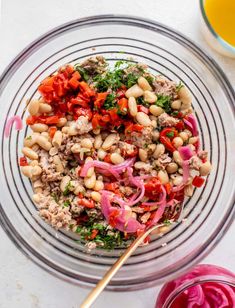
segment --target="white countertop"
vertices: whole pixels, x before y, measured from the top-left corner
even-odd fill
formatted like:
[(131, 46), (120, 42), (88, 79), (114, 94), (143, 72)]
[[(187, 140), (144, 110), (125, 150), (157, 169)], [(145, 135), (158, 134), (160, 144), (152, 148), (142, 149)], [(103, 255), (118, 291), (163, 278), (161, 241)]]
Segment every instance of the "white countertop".
[[(235, 87), (235, 60), (230, 59), (220, 56), (209, 48), (201, 35), (199, 27), (199, 16), (198, 1), (179, 0), (150, 0), (146, 1), (126, 0), (113, 1), (103, 0), (91, 0), (87, 1), (77, 0), (43, 0), (39, 1), (25, 0), (2, 0), (0, 59), (0, 72), (19, 51), (40, 35), (58, 25), (76, 18), (102, 14), (128, 14), (152, 19), (170, 26), (180, 31), (195, 41), (213, 57), (217, 60)], [(0, 227), (0, 246), (1, 250), (0, 257), (0, 308), (22, 307), (43, 308), (67, 308), (78, 307), (88, 292), (87, 290), (60, 280), (47, 273), (24, 256), (11, 242)], [(97, 308), (106, 307), (117, 308), (121, 307), (136, 308), (153, 308), (160, 287), (156, 287), (135, 292), (123, 293), (104, 292), (97, 301), (93, 307)], [(235, 224), (233, 225), (216, 248), (201, 262), (221, 265), (235, 272), (235, 248), (234, 244)]]

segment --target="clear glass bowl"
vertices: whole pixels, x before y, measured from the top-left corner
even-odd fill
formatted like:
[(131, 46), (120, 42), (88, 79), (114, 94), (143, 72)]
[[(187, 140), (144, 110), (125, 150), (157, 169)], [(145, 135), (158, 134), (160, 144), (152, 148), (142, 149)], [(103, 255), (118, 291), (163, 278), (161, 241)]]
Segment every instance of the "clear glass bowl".
[(8, 66), (1, 77), (0, 98), (1, 103), (0, 124), (1, 144), (0, 175), (1, 199), (0, 216), (1, 224), (14, 243), (28, 256), (42, 267), (58, 276), (81, 285), (94, 285), (122, 252), (122, 248), (111, 251), (95, 250), (89, 255), (81, 243), (77, 242), (74, 234), (54, 230), (40, 218), (31, 199), (32, 191), (29, 180), (21, 175), (18, 163), (24, 138), (28, 130), (25, 125), (23, 131), (17, 132), (13, 129), (9, 139), (2, 137), (7, 117), (17, 114), (26, 120), (25, 101), (38, 96), (36, 89), (41, 80), (56, 71), (59, 66), (69, 62), (75, 63), (92, 55), (103, 54), (111, 64), (117, 60), (139, 61), (148, 64), (153, 73), (160, 73), (173, 80), (181, 80), (189, 87), (194, 97), (193, 105), (195, 109), (202, 138), (202, 147), (209, 151), (209, 157), (213, 165), (213, 170), (204, 187), (197, 190), (192, 198), (186, 202), (183, 222), (177, 224), (164, 236), (154, 238), (148, 246), (140, 247), (117, 274), (107, 288), (113, 290), (130, 290), (147, 287), (175, 277), (202, 259), (219, 241), (230, 225), (234, 217), (234, 179), (235, 169), (234, 148), (235, 136), (234, 105), (235, 97), (232, 87), (219, 66), (191, 41), (173, 30), (152, 21), (126, 16), (112, 16), (91, 17), (73, 21), (52, 30), (32, 43)]
[[(220, 307), (221, 302), (218, 302), (218, 299), (222, 300), (222, 298), (227, 299), (229, 304), (229, 305), (225, 307), (234, 307), (231, 301), (235, 301), (235, 274), (229, 271), (224, 268), (218, 266), (205, 264), (201, 264), (196, 266), (189, 272), (182, 276), (178, 277), (173, 281), (166, 283), (162, 288), (158, 296), (155, 308), (174, 308), (178, 307), (183, 308), (189, 307), (188, 299), (192, 307), (196, 306), (192, 302), (199, 301), (201, 293), (197, 293), (194, 287), (200, 286), (200, 288), (206, 300), (209, 300), (213, 302), (212, 306), (213, 307)], [(205, 303), (202, 304), (198, 303), (198, 307), (207, 307)], [(188, 291), (191, 292), (191, 297), (188, 296)], [(217, 291), (220, 289), (221, 293)], [(230, 290), (226, 290), (227, 287)]]

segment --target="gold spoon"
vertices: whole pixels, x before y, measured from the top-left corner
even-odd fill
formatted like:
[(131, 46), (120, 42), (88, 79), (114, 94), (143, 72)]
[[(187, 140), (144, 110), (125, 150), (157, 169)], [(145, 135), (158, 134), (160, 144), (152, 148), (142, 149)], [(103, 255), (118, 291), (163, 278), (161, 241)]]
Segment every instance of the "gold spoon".
[(104, 289), (106, 286), (124, 263), (131, 255), (143, 241), (151, 232), (163, 226), (164, 226), (164, 224), (160, 224), (152, 227), (148, 229), (142, 234), (138, 236), (119, 258), (106, 273), (96, 286), (88, 295), (81, 305), (80, 308), (88, 308), (92, 305), (99, 295)]

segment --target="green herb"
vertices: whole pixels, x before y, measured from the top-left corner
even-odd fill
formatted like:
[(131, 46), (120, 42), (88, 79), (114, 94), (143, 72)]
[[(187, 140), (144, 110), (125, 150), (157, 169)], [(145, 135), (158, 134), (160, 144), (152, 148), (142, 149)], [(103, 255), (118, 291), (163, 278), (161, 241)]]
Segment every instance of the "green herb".
[(167, 132), (166, 135), (167, 136), (171, 138), (172, 137), (174, 137), (174, 132), (173, 131), (171, 132)]
[(116, 90), (121, 87), (121, 86), (123, 83), (122, 81), (123, 71), (122, 69), (118, 69), (113, 71), (108, 71), (107, 73), (100, 75), (95, 76), (94, 78), (95, 86), (99, 92), (104, 92), (108, 90), (109, 89)]
[(26, 136), (26, 140), (31, 140), (32, 138), (32, 136), (28, 136), (27, 138)]
[(184, 86), (182, 82), (180, 81), (178, 85), (176, 86), (176, 90), (177, 92)]
[(124, 65), (122, 64), (127, 64), (127, 61), (123, 60), (120, 60), (115, 63), (115, 68), (120, 68), (120, 66)]
[(179, 111), (174, 111), (170, 114), (173, 116), (177, 116), (179, 113)]
[(171, 225), (171, 221), (167, 219), (162, 222), (167, 226)]
[(72, 182), (70, 180), (69, 182), (66, 186), (64, 192), (63, 190), (63, 195), (66, 196), (70, 193), (70, 189), (74, 186), (70, 183)]
[(138, 97), (136, 100), (137, 104), (140, 104), (148, 108), (149, 107), (149, 103), (146, 102), (143, 97)]
[(124, 82), (124, 86), (125, 84), (127, 88), (129, 88), (136, 84), (139, 77), (139, 75), (136, 75), (132, 73), (130, 73), (125, 77)]
[(55, 201), (57, 204), (59, 201), (59, 197), (56, 193), (52, 193), (51, 195), (52, 197)]
[(146, 76), (145, 78), (152, 87), (154, 79), (152, 76)]
[(171, 106), (171, 98), (170, 96), (158, 95), (158, 99), (157, 100), (156, 105), (164, 109), (166, 113), (170, 113), (172, 111)]
[(87, 80), (88, 82), (89, 76), (84, 68), (78, 65), (75, 65), (75, 70), (79, 72), (83, 80), (84, 79), (86, 82)]
[(103, 105), (103, 108), (107, 110), (114, 108), (116, 105), (116, 103), (115, 98), (116, 98), (114, 94), (108, 94), (105, 101)]
[(63, 202), (63, 207), (69, 207), (71, 204), (70, 200), (67, 200)]

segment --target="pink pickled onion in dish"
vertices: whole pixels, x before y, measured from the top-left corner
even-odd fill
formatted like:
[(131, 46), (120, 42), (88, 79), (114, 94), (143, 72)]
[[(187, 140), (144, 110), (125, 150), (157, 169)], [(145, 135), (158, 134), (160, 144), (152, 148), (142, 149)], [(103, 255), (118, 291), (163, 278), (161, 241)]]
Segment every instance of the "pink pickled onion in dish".
[(198, 134), (198, 129), (196, 120), (194, 116), (194, 115), (191, 114), (186, 117), (188, 118), (183, 120), (186, 125), (187, 125), (191, 132), (192, 132), (193, 136), (197, 136)]
[(7, 139), (9, 137), (11, 128), (14, 123), (15, 123), (15, 127), (18, 131), (22, 129), (23, 128), (23, 124), (21, 118), (17, 115), (16, 115), (12, 117), (7, 120), (6, 126), (4, 131), (4, 135)]
[(133, 172), (132, 168), (128, 167), (127, 170), (128, 177), (130, 184), (135, 185), (136, 187), (140, 189), (140, 193), (138, 197), (137, 198), (133, 200), (128, 202), (127, 204), (128, 206), (132, 206), (139, 202), (144, 196), (145, 192), (145, 187), (142, 181), (143, 180), (137, 179), (139, 178), (133, 177), (132, 171)]
[(112, 164), (96, 160), (92, 161), (87, 161), (89, 162), (85, 163), (80, 174), (80, 176), (84, 177), (86, 176), (89, 169), (89, 168), (94, 167), (99, 168), (100, 173), (102, 173), (104, 170), (106, 175), (107, 175), (107, 171), (108, 172), (114, 176), (115, 178), (120, 179), (119, 174), (126, 170), (125, 169), (134, 164), (135, 158), (132, 158), (125, 161), (126, 162), (116, 165), (112, 165)]
[[(149, 227), (150, 227), (158, 223), (158, 222), (162, 217), (165, 210), (166, 204), (167, 206), (166, 199), (163, 199), (162, 202), (156, 212), (153, 218)], [(166, 194), (166, 192), (164, 186), (162, 186), (162, 189), (165, 196)]]
[(177, 192), (183, 189), (188, 180), (189, 176), (190, 176), (189, 169), (189, 162), (187, 161), (183, 161), (182, 165), (183, 171), (183, 178), (182, 183), (177, 186), (176, 186), (172, 188), (172, 192)]
[(182, 159), (185, 160), (189, 160), (193, 155), (194, 154), (191, 148), (187, 145), (188, 146), (182, 146), (178, 148), (178, 150)]
[(188, 308), (192, 308), (198, 305), (203, 305), (205, 299), (202, 288), (200, 285), (198, 285), (191, 287), (188, 291)]
[(111, 204), (110, 198), (113, 195), (109, 192), (104, 190), (100, 193), (102, 193), (101, 202), (101, 210), (104, 216), (109, 223), (109, 218), (113, 211), (119, 210), (119, 216), (116, 217), (115, 226), (115, 228), (122, 232), (133, 233), (137, 232), (137, 230), (142, 230), (146, 227), (145, 226), (139, 223), (136, 219), (131, 217), (127, 219), (126, 218), (127, 211), (125, 208), (121, 208), (113, 207)]

